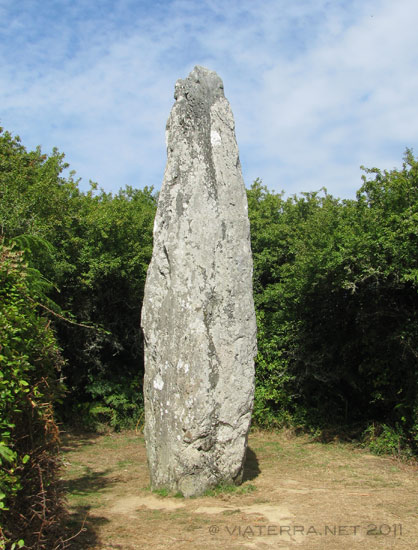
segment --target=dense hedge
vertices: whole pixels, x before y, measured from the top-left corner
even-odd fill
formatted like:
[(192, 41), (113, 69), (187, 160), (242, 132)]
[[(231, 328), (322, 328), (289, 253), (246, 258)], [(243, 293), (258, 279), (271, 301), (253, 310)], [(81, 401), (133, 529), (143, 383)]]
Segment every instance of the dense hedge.
[(92, 427), (99, 422), (110, 423), (115, 427), (135, 425), (142, 411), (142, 337), (139, 327), (142, 298), (147, 268), (152, 252), (152, 228), (156, 205), (156, 198), (151, 189), (138, 190), (127, 188), (114, 195), (97, 190), (97, 185), (92, 183), (90, 191), (82, 194), (72, 172), (65, 178), (63, 174), (68, 167), (62, 154), (55, 150), (48, 157), (39, 150), (29, 152), (7, 131), (0, 134), (0, 232), (8, 243), (15, 243), (23, 249), (31, 271), (38, 274), (37, 283), (42, 286), (44, 302), (56, 315), (49, 316), (56, 330), (66, 363), (63, 373), (67, 390), (65, 402), (58, 407), (61, 420)]
[(411, 152), (407, 151), (402, 169), (393, 171), (367, 170), (356, 200), (337, 200), (324, 191), (285, 199), (255, 182), (248, 194), (255, 268), (255, 297), (259, 323), (259, 354), (257, 362), (257, 394), (255, 417), (260, 424), (275, 425), (288, 422), (315, 429), (344, 426), (363, 431), (374, 440), (382, 430), (388, 440), (387, 450), (411, 449), (416, 452), (418, 443), (418, 294), (418, 164)]

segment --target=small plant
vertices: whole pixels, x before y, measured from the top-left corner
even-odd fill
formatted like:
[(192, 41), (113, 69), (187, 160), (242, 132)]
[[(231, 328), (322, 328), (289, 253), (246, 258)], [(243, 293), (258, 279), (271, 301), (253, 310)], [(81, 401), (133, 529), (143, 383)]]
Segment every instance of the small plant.
[(402, 448), (402, 435), (399, 429), (388, 426), (389, 425), (371, 424), (363, 433), (363, 437), (365, 445), (368, 446), (371, 452), (377, 455), (381, 455), (388, 454), (400, 456)]
[(165, 488), (161, 488), (163, 489), (156, 489), (152, 491), (153, 493), (158, 495), (162, 497), (168, 497), (170, 494), (169, 490)]
[(230, 483), (221, 483), (213, 488), (206, 491), (203, 496), (213, 497), (218, 496), (222, 494), (229, 494), (233, 493), (238, 494), (245, 494), (250, 493), (256, 490), (255, 486), (251, 484), (246, 484), (238, 486), (234, 484)]

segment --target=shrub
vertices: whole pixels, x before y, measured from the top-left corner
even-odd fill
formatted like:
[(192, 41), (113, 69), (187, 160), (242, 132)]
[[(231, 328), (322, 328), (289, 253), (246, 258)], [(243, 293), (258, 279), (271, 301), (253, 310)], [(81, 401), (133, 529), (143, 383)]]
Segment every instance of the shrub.
[(23, 261), (22, 253), (14, 251), (0, 242), (0, 444), (0, 507), (2, 518), (0, 533), (0, 548), (7, 543), (15, 547), (23, 546), (23, 539), (25, 548), (44, 549), (51, 537), (60, 538), (54, 531), (63, 509), (58, 477), (60, 464), (58, 458), (59, 432), (55, 422), (52, 403), (57, 399), (62, 389), (58, 376), (63, 361), (49, 322), (38, 313), (36, 301), (30, 287), (26, 266)]

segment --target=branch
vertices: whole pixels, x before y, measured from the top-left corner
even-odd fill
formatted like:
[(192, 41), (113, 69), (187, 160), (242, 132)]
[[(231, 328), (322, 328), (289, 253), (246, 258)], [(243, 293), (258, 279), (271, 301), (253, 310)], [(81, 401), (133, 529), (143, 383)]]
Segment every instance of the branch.
[(96, 327), (76, 322), (61, 315), (55, 312), (54, 311), (43, 304), (34, 300), (34, 299), (29, 296), (26, 297), (37, 306), (39, 306), (47, 311), (56, 317), (68, 323), (81, 327), (91, 329), (95, 329)]

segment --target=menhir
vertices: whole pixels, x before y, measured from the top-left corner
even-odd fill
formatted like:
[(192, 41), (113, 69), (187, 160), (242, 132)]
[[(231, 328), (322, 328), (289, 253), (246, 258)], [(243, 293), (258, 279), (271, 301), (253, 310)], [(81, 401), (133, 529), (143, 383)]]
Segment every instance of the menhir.
[(241, 483), (254, 395), (254, 358), (256, 354), (256, 324), (252, 291), (252, 262), (246, 193), (242, 177), (232, 112), (224, 94), (222, 81), (215, 72), (197, 66), (185, 80), (178, 80), (175, 86), (175, 101), (167, 125), (167, 163), (154, 226), (154, 248), (146, 282), (142, 316), (145, 350), (144, 398), (145, 404), (145, 434), (152, 489), (164, 488), (188, 496), (199, 495), (220, 483)]

